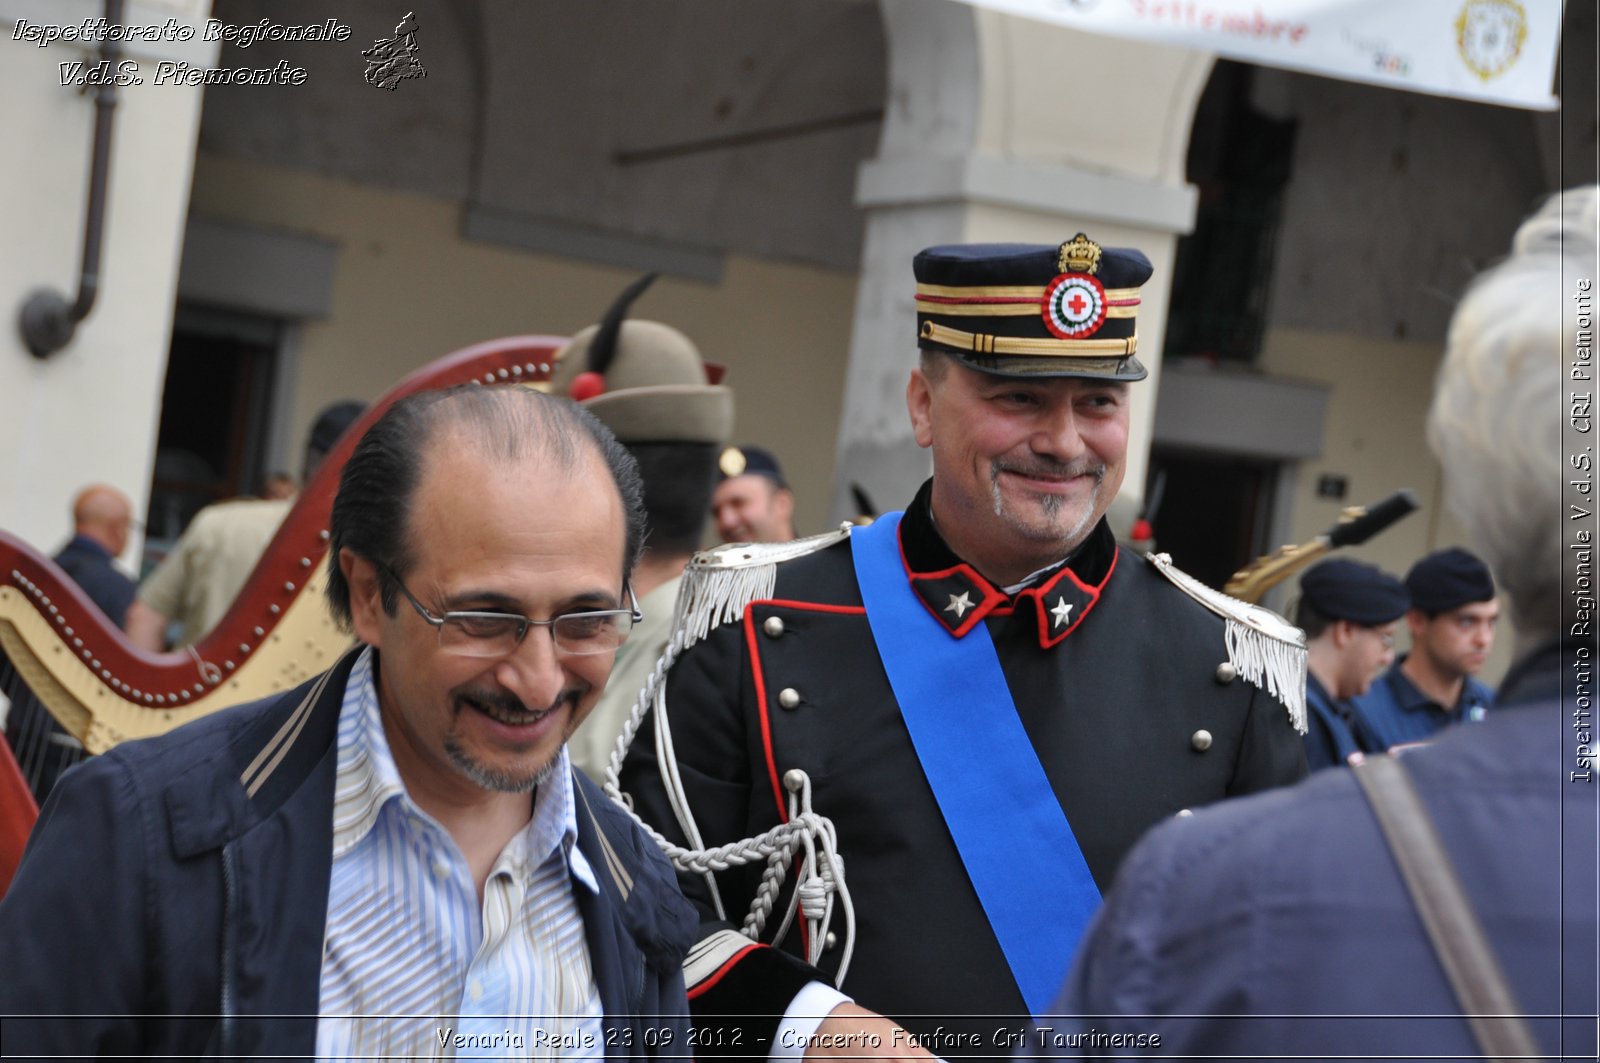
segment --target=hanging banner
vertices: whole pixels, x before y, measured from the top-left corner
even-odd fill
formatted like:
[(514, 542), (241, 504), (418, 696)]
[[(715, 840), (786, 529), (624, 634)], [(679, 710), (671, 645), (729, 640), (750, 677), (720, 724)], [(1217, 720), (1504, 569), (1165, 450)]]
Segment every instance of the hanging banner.
[(1186, 47), (1249, 62), (1406, 90), (1532, 109), (1553, 110), (1560, 106), (1552, 87), (1562, 19), (1562, 0), (965, 0), (977, 6), (1067, 26), (1087, 32)]

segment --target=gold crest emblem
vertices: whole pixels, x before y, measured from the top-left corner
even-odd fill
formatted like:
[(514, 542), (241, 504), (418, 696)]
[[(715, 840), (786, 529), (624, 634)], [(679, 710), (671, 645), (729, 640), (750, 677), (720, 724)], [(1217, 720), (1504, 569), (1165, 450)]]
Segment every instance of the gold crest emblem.
[(1100, 246), (1087, 238), (1086, 234), (1080, 232), (1072, 240), (1060, 245), (1058, 257), (1058, 270), (1062, 273), (1081, 273), (1093, 275), (1097, 272), (1100, 262), (1102, 251)]
[(742, 450), (735, 446), (730, 446), (723, 451), (719, 459), (719, 468), (725, 476), (731, 478), (739, 476), (744, 472), (747, 465), (747, 460)]
[(1465, 65), (1482, 81), (1487, 82), (1500, 75), (1517, 62), (1527, 38), (1527, 17), (1522, 5), (1515, 0), (1467, 0), (1455, 22), (1458, 50)]

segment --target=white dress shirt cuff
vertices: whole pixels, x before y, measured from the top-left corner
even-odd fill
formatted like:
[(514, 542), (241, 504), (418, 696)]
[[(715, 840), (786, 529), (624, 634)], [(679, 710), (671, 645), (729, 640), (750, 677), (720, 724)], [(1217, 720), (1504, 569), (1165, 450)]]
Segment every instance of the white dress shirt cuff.
[(808, 983), (794, 996), (780, 1023), (768, 1056), (769, 1063), (796, 1063), (803, 1058), (806, 1045), (827, 1015), (840, 1003), (854, 1003), (852, 998), (821, 982), (813, 981)]

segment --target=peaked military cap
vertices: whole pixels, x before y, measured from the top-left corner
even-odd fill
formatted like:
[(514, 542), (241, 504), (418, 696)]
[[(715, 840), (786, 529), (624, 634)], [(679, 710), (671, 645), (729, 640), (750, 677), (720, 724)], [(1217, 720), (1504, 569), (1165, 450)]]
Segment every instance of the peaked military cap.
[(1323, 616), (1369, 627), (1389, 623), (1404, 615), (1410, 605), (1410, 596), (1400, 580), (1373, 565), (1341, 558), (1324, 561), (1307, 570), (1299, 579), (1302, 598)]
[(1154, 270), (1144, 253), (1131, 248), (1103, 248), (1082, 233), (1059, 246), (1019, 244), (971, 244), (931, 247), (914, 257), (919, 348), (946, 352), (974, 370), (1007, 377), (1078, 377), (1130, 381), (1143, 379), (1148, 372), (1135, 356), (1137, 344), (1136, 317), (1141, 288)]
[(1495, 586), (1487, 565), (1468, 551), (1457, 547), (1436, 551), (1418, 560), (1408, 572), (1405, 583), (1414, 607), (1430, 615), (1448, 611), (1470, 603), (1485, 602), (1495, 597)]
[(719, 481), (747, 474), (764, 476), (781, 487), (788, 486), (780, 465), (774, 455), (765, 449), (750, 445), (726, 447), (719, 459)]
[(693, 442), (724, 444), (731, 435), (734, 417), (733, 391), (717, 383), (722, 369), (704, 361), (695, 345), (683, 333), (659, 322), (625, 319), (628, 307), (657, 276), (649, 273), (624, 289), (600, 323), (581, 330), (557, 355), (551, 378), (551, 392), (573, 398), (602, 421), (622, 443)]

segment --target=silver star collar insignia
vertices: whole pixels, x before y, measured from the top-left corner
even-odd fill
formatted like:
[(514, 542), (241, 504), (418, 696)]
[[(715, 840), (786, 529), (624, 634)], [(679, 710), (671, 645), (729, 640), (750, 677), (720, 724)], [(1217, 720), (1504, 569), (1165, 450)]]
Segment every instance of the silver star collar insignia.
[(1073, 604), (1067, 602), (1064, 597), (1059, 597), (1056, 605), (1050, 611), (1054, 618), (1053, 627), (1060, 627), (1066, 625)]
[(966, 611), (973, 607), (970, 599), (969, 592), (964, 592), (960, 595), (951, 594), (949, 603), (944, 611), (954, 612), (958, 620), (962, 619)]

